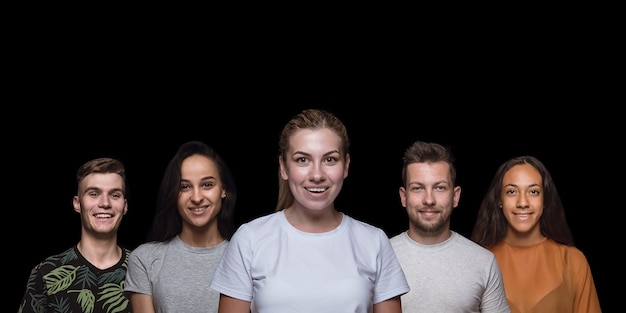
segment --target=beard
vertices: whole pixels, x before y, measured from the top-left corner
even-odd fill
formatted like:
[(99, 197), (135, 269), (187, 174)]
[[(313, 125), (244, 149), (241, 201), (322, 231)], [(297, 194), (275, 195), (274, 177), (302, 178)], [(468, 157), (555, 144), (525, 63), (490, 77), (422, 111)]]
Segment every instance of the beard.
[(446, 229), (451, 217), (452, 210), (444, 210), (440, 209), (436, 211), (440, 214), (436, 220), (425, 220), (416, 213), (417, 215), (409, 216), (410, 222), (417, 231), (427, 234), (436, 234), (440, 233)]

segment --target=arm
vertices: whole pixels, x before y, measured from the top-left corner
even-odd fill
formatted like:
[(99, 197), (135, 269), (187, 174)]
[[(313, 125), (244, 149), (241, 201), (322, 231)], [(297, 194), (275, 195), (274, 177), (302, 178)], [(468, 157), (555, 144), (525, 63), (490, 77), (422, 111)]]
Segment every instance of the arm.
[(592, 274), (590, 266), (585, 256), (580, 250), (576, 249), (571, 254), (572, 273), (573, 277), (575, 291), (574, 308), (574, 312), (595, 313), (600, 313), (601, 309), (594, 280)]
[(152, 296), (144, 294), (132, 292), (129, 297), (133, 313), (134, 312), (151, 313), (155, 313), (154, 305), (152, 300)]
[(31, 272), (28, 281), (18, 312), (22, 313), (26, 313), (37, 312), (43, 310), (47, 307), (47, 299), (46, 294), (44, 290), (44, 283), (42, 277), (44, 275), (39, 273), (38, 268), (42, 265), (37, 265)]
[(396, 297), (391, 298), (373, 305), (373, 313), (400, 313), (402, 312), (401, 305), (401, 300), (400, 296), (396, 296)]
[(501, 270), (494, 256), (490, 259), (491, 264), (488, 270), (488, 275), (485, 288), (481, 298), (481, 312), (489, 313), (490, 312), (510, 312), (510, 308), (505, 293)]
[[(220, 294), (219, 306), (218, 313), (249, 313), (251, 310), (251, 302), (238, 299), (222, 294)], [(134, 312), (134, 306), (133, 309)]]

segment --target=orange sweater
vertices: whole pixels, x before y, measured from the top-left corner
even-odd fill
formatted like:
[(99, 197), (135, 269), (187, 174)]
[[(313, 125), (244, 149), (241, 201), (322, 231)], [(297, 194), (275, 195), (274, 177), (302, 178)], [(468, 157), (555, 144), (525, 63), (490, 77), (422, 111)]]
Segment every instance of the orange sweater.
[(549, 239), (545, 239), (537, 245), (521, 247), (512, 245), (503, 241), (490, 249), (494, 253), (502, 272), (506, 295), (512, 313), (556, 312), (561, 313), (600, 313), (601, 309), (591, 271), (586, 258), (582, 252), (575, 247), (563, 245)]

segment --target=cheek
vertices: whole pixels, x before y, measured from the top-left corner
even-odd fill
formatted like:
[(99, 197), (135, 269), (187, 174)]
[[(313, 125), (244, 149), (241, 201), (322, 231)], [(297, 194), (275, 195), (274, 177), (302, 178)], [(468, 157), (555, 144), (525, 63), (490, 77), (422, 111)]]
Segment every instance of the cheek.
[(503, 198), (502, 197), (501, 202), (500, 209), (506, 211), (514, 210), (516, 207), (516, 199), (514, 198), (505, 198), (507, 197)]
[(335, 182), (343, 180), (346, 176), (347, 172), (346, 171), (345, 172), (343, 167), (338, 167), (335, 169), (334, 167), (332, 171), (327, 171), (326, 174), (331, 180)]
[(544, 207), (543, 204), (543, 200), (541, 199), (536, 199), (532, 201), (531, 206), (535, 210), (535, 214), (540, 216), (543, 212)]
[(184, 208), (189, 198), (190, 193), (182, 193), (182, 192), (178, 194), (177, 201), (177, 206), (179, 209)]
[(420, 196), (418, 194), (414, 193), (408, 193), (407, 195), (406, 193), (405, 204), (406, 206), (411, 207), (417, 207), (417, 206), (421, 205), (422, 201)]
[(283, 174), (282, 175), (283, 179), (287, 179), (292, 182), (296, 183), (301, 182), (306, 180), (309, 174), (306, 168), (294, 167), (293, 167), (283, 172), (285, 173)]
[(222, 189), (220, 188), (214, 188), (209, 191), (207, 191), (205, 195), (212, 203), (216, 204), (221, 203), (222, 198), (223, 199), (222, 195), (224, 194)]

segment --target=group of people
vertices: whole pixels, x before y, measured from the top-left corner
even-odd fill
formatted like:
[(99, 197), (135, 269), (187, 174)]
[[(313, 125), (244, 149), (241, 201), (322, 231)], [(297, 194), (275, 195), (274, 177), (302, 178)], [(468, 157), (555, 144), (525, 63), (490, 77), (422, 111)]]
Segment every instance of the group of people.
[(345, 126), (335, 115), (325, 110), (309, 109), (298, 113), (283, 127), (278, 144), (278, 197), (275, 211), (235, 227), (233, 220), (237, 194), (235, 180), (225, 160), (207, 144), (196, 140), (182, 144), (168, 164), (158, 191), (155, 215), (146, 241), (131, 251), (117, 245), (117, 231), (128, 208), (124, 165), (119, 160), (104, 158), (87, 161), (77, 172), (77, 193), (73, 200), (74, 210), (81, 215), (81, 239), (75, 246), (60, 254), (48, 257), (31, 271), (18, 312), (217, 312), (221, 313), (344, 312), (380, 313), (423, 312), (601, 312), (591, 270), (583, 253), (575, 247), (560, 198), (550, 173), (540, 160), (532, 156), (515, 157), (502, 164), (493, 178), (480, 206), (470, 239), (450, 229), (451, 216), (461, 198), (461, 187), (456, 184), (456, 170), (451, 150), (438, 143), (416, 141), (405, 150), (399, 190), (400, 201), (408, 216), (408, 229), (390, 238), (382, 229), (344, 214), (335, 204), (349, 171), (351, 161), (349, 136)]

